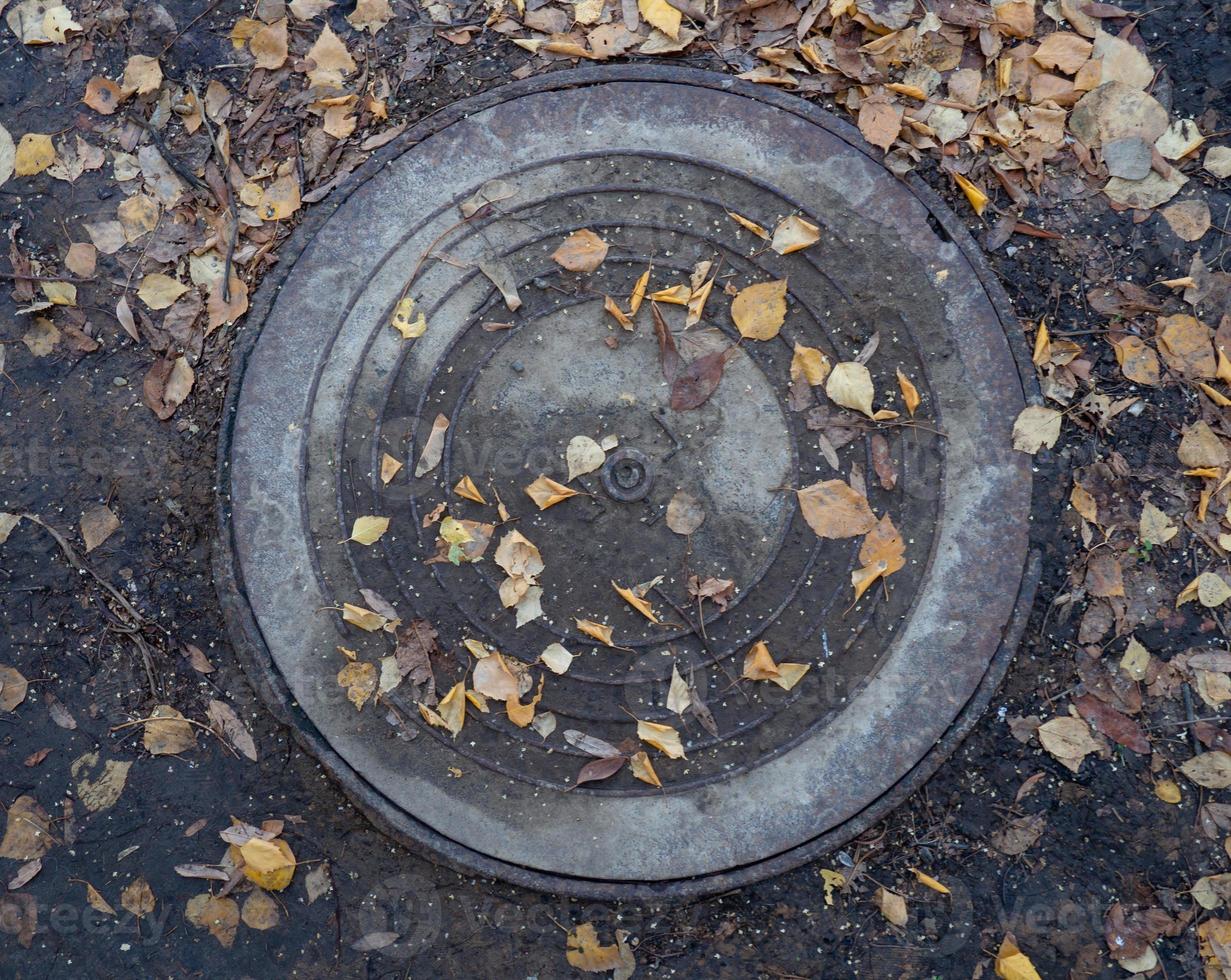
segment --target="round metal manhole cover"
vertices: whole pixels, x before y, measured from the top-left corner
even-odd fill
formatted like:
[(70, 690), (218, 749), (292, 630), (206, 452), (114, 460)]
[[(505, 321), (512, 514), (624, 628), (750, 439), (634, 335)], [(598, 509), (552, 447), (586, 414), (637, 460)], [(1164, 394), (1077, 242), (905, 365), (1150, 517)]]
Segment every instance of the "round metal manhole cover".
[[(467, 101), (423, 124), (301, 227), (254, 311), (260, 334), (241, 352), (223, 441), (222, 568), (230, 624), (264, 695), (369, 815), (391, 832), (459, 866), (545, 889), (597, 897), (680, 896), (728, 888), (791, 867), (863, 830), (927, 778), (984, 706), (1008, 659), (1031, 583), (1027, 568), (1030, 460), (1011, 450), (1010, 428), (1026, 396), (1004, 303), (964, 232), (923, 184), (891, 177), (849, 126), (799, 100), (708, 73), (634, 66), (558, 73)], [(431, 658), (438, 697), (474, 677), (474, 641), (501, 652), (540, 722), (521, 728), (499, 701), (471, 705), (457, 738), (420, 715), (415, 672), (358, 711), (337, 679), (349, 656), (377, 671), (394, 650), (394, 634), (351, 626), (337, 612), (344, 602), (431, 624), (438, 648)], [(863, 485), (875, 514), (890, 516), (905, 540), (905, 566), (854, 602), (861, 539), (820, 539), (805, 520), (793, 490), (831, 479)], [(686, 283), (703, 262), (715, 283), (698, 323), (686, 328), (686, 306), (660, 306), (683, 362), (725, 350), (722, 380), (699, 408), (673, 409), (648, 300), (626, 330), (603, 308), (607, 296), (623, 308), (648, 268), (651, 292)], [(795, 345), (817, 348), (834, 363), (852, 360), (877, 336), (868, 364), (879, 406), (901, 410), (899, 418), (873, 422), (790, 380)], [(730, 294), (752, 283), (787, 280), (786, 322), (775, 340), (738, 342)], [(541, 616), (526, 620), (501, 600), (506, 574), (494, 557), (516, 531), (540, 551)], [(630, 769), (572, 788), (590, 755), (574, 732), (650, 756), (663, 788), (637, 780)], [(769, 227), (794, 214), (821, 229), (817, 245), (781, 255), (730, 215)], [(794, 687), (740, 679), (749, 648), (764, 640), (774, 660), (809, 665)], [(609, 245), (594, 272), (567, 271), (552, 256), (563, 240), (585, 228)], [(566, 450), (576, 436), (607, 443), (606, 461), (569, 482)], [(705, 521), (687, 538), (668, 527), (667, 504), (681, 490), (697, 500)], [(675, 759), (635, 739), (638, 719), (678, 730), (687, 757)], [(427, 331), (408, 341), (389, 322), (408, 284)], [(542, 474), (581, 492), (541, 511), (524, 490)], [(675, 670), (707, 710), (672, 711), (667, 703)], [(375, 544), (349, 540), (356, 517), (390, 519)], [(898, 393), (898, 371), (913, 381), (923, 402), (911, 420)], [(554, 643), (574, 654), (566, 673), (546, 669), (539, 656)], [(643, 586), (655, 624), (612, 589)], [(712, 579), (735, 583), (729, 594), (697, 598), (695, 584)], [(611, 628), (613, 646), (599, 642), (585, 620)], [(469, 477), (486, 504), (456, 492)]]

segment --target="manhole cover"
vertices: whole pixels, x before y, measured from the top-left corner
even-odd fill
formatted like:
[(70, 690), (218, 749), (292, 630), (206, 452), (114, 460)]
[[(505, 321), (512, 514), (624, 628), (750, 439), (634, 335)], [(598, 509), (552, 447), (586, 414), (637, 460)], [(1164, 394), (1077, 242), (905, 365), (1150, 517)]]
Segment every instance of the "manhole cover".
[[(1025, 399), (1005, 302), (957, 221), (920, 182), (890, 177), (850, 127), (799, 100), (703, 72), (633, 67), (558, 73), (475, 98), (429, 120), (304, 224), (253, 315), (261, 330), (238, 368), (223, 446), (223, 576), (232, 626), (266, 698), (378, 824), (457, 865), (549, 890), (599, 897), (676, 896), (724, 889), (789, 868), (863, 830), (922, 782), (972, 723), (1003, 671), (1033, 585), (1026, 569), (1030, 460), (1010, 449), (1011, 426)], [(337, 607), (380, 602), (437, 630), (436, 685), (442, 695), (475, 669), (467, 638), (522, 664), (555, 729), (515, 726), (499, 701), (469, 712), (459, 737), (422, 720), (408, 681), (358, 712), (336, 680), (347, 650), (368, 664), (392, 654), (393, 637), (344, 624)], [(695, 410), (673, 411), (647, 301), (629, 333), (603, 310), (607, 294), (623, 304), (652, 264), (651, 291), (685, 282), (704, 260), (718, 277), (700, 324), (684, 331), (685, 307), (661, 307), (686, 359), (738, 340), (724, 286), (787, 279), (789, 313), (778, 339), (740, 344), (712, 397)], [(918, 416), (880, 424), (845, 413), (837, 473), (813, 410), (798, 410), (788, 390), (794, 344), (820, 348), (833, 362), (852, 360), (876, 334), (880, 343), (868, 361), (880, 404), (895, 403), (899, 369), (923, 395)], [(820, 540), (804, 520), (792, 489), (829, 479), (862, 479), (876, 514), (889, 514), (906, 539), (906, 567), (854, 603), (851, 581), (861, 540)], [(570, 790), (589, 756), (566, 731), (620, 744), (635, 734), (637, 718), (679, 730), (686, 759), (648, 750), (664, 786), (658, 790), (623, 771)], [(515, 529), (542, 552), (542, 616), (523, 624), (502, 602), (496, 547)], [(541, 474), (566, 482), (565, 447), (577, 436), (617, 438), (603, 465), (569, 484), (583, 493), (541, 512), (523, 490)], [(511, 512), (479, 562), (437, 560), (440, 507), (456, 519), (498, 523), (497, 499)], [(794, 213), (822, 229), (817, 246), (780, 256), (727, 213), (769, 226)], [(793, 689), (737, 679), (758, 640), (779, 660), (811, 665)], [(610, 251), (594, 273), (565, 272), (551, 254), (578, 229), (601, 235)], [(706, 518), (688, 540), (667, 527), (666, 504), (682, 489), (698, 500)], [(390, 327), (389, 318), (409, 279), (428, 330), (410, 342)], [(667, 708), (673, 666), (694, 685), (713, 722)], [(657, 582), (645, 595), (662, 621), (654, 625), (613, 592), (612, 585)], [(388, 516), (391, 526), (372, 546), (347, 541), (356, 516)], [(689, 576), (735, 582), (728, 602), (695, 601)], [(414, 476), (437, 419), (448, 419), (436, 467)], [(544, 669), (538, 657), (552, 643), (575, 655), (566, 674)], [(485, 186), (492, 202), (464, 221), (460, 207)], [(615, 646), (599, 644), (577, 620), (610, 625)], [(453, 488), (468, 476), (489, 505), (463, 499)], [(387, 484), (380, 473), (386, 453), (404, 466)], [(521, 299), (511, 312), (492, 276)], [(877, 476), (886, 449), (897, 481)]]

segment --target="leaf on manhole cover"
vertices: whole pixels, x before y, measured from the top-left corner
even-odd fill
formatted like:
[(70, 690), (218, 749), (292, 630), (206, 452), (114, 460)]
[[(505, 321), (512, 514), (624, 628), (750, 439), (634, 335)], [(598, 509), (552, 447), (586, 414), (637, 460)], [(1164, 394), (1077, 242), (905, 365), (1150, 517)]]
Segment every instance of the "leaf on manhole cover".
[(541, 511), (551, 507), (578, 494), (578, 492), (551, 479), (541, 473), (538, 478), (524, 488), (525, 493), (531, 498)]
[(807, 248), (819, 241), (820, 235), (818, 227), (797, 215), (791, 215), (781, 221), (774, 231), (770, 247), (776, 252), (783, 255), (790, 254)]
[(857, 602), (874, 582), (887, 578), (905, 566), (904, 553), (905, 544), (900, 533), (893, 524), (889, 516), (885, 514), (865, 539), (859, 553), (860, 568), (852, 571), (851, 578), (855, 593)]
[(753, 284), (741, 290), (731, 302), (731, 317), (743, 338), (767, 341), (777, 336), (785, 320), (786, 306), (787, 280), (783, 279), (769, 282)]
[(390, 526), (390, 518), (376, 515), (365, 515), (356, 518), (353, 523), (351, 534), (347, 541), (352, 541), (362, 545), (369, 546), (377, 542)]
[(703, 524), (706, 516), (701, 503), (697, 498), (682, 489), (673, 495), (668, 504), (666, 515), (666, 524), (671, 531), (684, 536), (691, 535)]
[(621, 598), (652, 623), (659, 624), (660, 622), (651, 605), (645, 598), (643, 594), (638, 594), (637, 589), (622, 587), (612, 580), (611, 584), (613, 588)]
[(556, 250), (551, 257), (559, 265), (568, 271), (590, 273), (596, 271), (607, 255), (609, 245), (590, 229), (581, 229), (571, 234)]
[(117, 802), (125, 787), (132, 762), (111, 759), (101, 763), (100, 754), (96, 751), (83, 754), (71, 763), (70, 772), (75, 784), (76, 798), (91, 812), (98, 812), (109, 808)]
[(4, 836), (0, 843), (0, 857), (20, 861), (29, 861), (42, 857), (50, 850), (54, 842), (50, 832), (50, 820), (47, 814), (32, 796), (22, 795), (16, 798), (8, 809)]
[(143, 745), (153, 755), (168, 755), (183, 752), (195, 746), (195, 735), (192, 726), (178, 710), (169, 705), (162, 704), (155, 707), (144, 723)]
[(836, 539), (854, 537), (872, 531), (877, 522), (865, 495), (858, 492), (844, 481), (836, 479), (817, 483), (796, 491), (803, 517), (818, 537)]
[(194, 896), (188, 900), (185, 911), (185, 917), (190, 923), (199, 928), (206, 928), (217, 940), (221, 946), (229, 949), (234, 943), (240, 919), (240, 910), (235, 900), (228, 897), (216, 897), (207, 892)]
[(770, 681), (783, 689), (788, 691), (794, 688), (811, 667), (807, 664), (793, 663), (775, 663), (765, 641), (757, 641), (745, 655), (742, 678), (755, 681)]
[(441, 459), (443, 454), (445, 435), (450, 423), (448, 417), (439, 413), (434, 421), (415, 469), (415, 477), (420, 478), (435, 469)]
[(658, 749), (672, 759), (684, 758), (685, 754), (678, 731), (670, 726), (638, 719), (637, 728), (637, 735), (640, 740)]
[(137, 918), (142, 918), (153, 913), (156, 905), (156, 899), (149, 884), (144, 878), (139, 876), (128, 884), (122, 891), (120, 896), (121, 906)]
[(13, 711), (25, 700), (28, 690), (28, 683), (25, 677), (15, 668), (5, 665), (0, 665), (0, 711), (9, 712)]
[(874, 416), (873, 403), (875, 391), (870, 373), (864, 364), (853, 361), (837, 363), (829, 374), (825, 389), (828, 396), (834, 403), (842, 407), (858, 411), (870, 418)]

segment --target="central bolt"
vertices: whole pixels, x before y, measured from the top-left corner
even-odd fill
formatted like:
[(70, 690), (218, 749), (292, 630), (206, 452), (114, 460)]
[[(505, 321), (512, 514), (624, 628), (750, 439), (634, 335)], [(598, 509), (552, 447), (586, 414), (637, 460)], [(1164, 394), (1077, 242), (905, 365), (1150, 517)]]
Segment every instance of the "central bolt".
[(634, 449), (621, 449), (609, 456), (600, 474), (601, 482), (608, 495), (613, 499), (624, 502), (634, 502), (645, 498), (651, 489), (653, 481), (652, 467), (649, 459), (642, 453)]

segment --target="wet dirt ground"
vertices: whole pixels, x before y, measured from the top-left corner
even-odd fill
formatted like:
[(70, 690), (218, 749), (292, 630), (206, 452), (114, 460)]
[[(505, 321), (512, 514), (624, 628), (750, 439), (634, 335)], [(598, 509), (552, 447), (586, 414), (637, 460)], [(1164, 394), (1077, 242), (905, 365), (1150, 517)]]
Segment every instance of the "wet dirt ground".
[[(8, 380), (0, 379), (0, 511), (31, 511), (68, 533), (88, 505), (106, 502), (122, 519), (122, 528), (88, 559), (153, 625), (149, 668), (106, 610), (95, 581), (72, 568), (51, 536), (28, 526), (0, 552), (0, 657), (32, 681), (24, 709), (0, 717), (0, 766), (4, 803), (30, 792), (55, 816), (74, 783), (69, 765), (90, 750), (135, 761), (119, 803), (98, 814), (77, 813), (74, 842), (55, 848), (25, 892), (37, 902), (39, 928), (28, 948), (0, 935), (2, 975), (26, 977), (131, 976), (563, 977), (576, 975), (564, 960), (565, 930), (589, 920), (608, 941), (618, 927), (635, 937), (641, 977), (990, 977), (989, 957), (1010, 931), (1044, 977), (1124, 975), (1106, 956), (1102, 918), (1115, 900), (1182, 909), (1193, 880), (1228, 865), (1222, 846), (1196, 833), (1196, 792), (1175, 807), (1160, 806), (1134, 753), (1074, 773), (1011, 734), (1006, 718), (1044, 713), (1077, 682), (1059, 653), (1074, 637), (1076, 617), (1060, 624), (1048, 614), (1075, 544), (1076, 528), (1061, 520), (1072, 471), (1104, 449), (1093, 436), (1075, 436), (1038, 458), (1036, 544), (1044, 556), (1043, 581), (1021, 651), (985, 719), (919, 794), (841, 853), (758, 886), (683, 907), (664, 909), (573, 902), (457, 874), (413, 855), (373, 830), (255, 699), (228, 645), (210, 573), (216, 431), (229, 362), (224, 339), (208, 351), (193, 401), (170, 422), (159, 422), (142, 403), (141, 382), (151, 357), (108, 327), (112, 341), (92, 356), (23, 357), (15, 303), (2, 291), (0, 341), (9, 345)], [(1076, 332), (1091, 324), (1082, 283), (1107, 274), (1147, 281), (1176, 274), (1191, 252), (1157, 220), (1138, 225), (1086, 200), (1026, 218), (1064, 233), (1062, 242), (1015, 239), (990, 257), (1024, 322), (1049, 314)], [(217, 860), (223, 846), (216, 836), (233, 815), (252, 822), (280, 817), (300, 862), (328, 861), (334, 888), (309, 904), (302, 879), (280, 895), (286, 917), (269, 932), (242, 928), (230, 950), (184, 921), (184, 904), (202, 885), (176, 875), (175, 864)], [(1154, 61), (1166, 67), (1175, 111), (1193, 117), (1214, 109), (1231, 126), (1231, 5), (1185, 0), (1153, 7), (1140, 22)], [(96, 70), (10, 40), (0, 51), (0, 116), (11, 131), (55, 131), (73, 125), (82, 80)], [(250, 764), (208, 737), (184, 758), (150, 758), (140, 750), (138, 729), (111, 730), (161, 702), (198, 706), (222, 691), (253, 732), (261, 761)], [(393, 113), (412, 119), (508, 78), (522, 53), (481, 35), (466, 49), (437, 50), (426, 77), (397, 90)], [(0, 189), (0, 225), (21, 221), (23, 246), (33, 252), (62, 250), (70, 228), (106, 210), (110, 188), (88, 175), (72, 186), (47, 181), (36, 195)], [(215, 5), (168, 4), (179, 30), (163, 61), (167, 74), (231, 78), (229, 31), (241, 7), (228, 0)], [(1145, 465), (1171, 438), (1183, 411), (1161, 396), (1120, 430), (1115, 447), (1134, 465)], [(97, 887), (117, 909), (121, 888), (142, 875), (158, 900), (152, 915), (105, 917), (86, 904), (83, 881)], [(1044, 816), (1047, 829), (1025, 856), (1009, 858), (986, 846), (990, 835), (1024, 813)], [(1190, 928), (1156, 947), (1168, 978), (1199, 975), (1197, 941)], [(867, 896), (877, 883), (905, 891), (913, 914), (906, 930), (891, 929)], [(819, 867), (845, 869), (861, 865), (867, 890), (827, 906)], [(1196, 637), (1161, 628), (1144, 641), (1153, 649), (1184, 649)], [(353, 948), (364, 935), (397, 932), (399, 940), (373, 953)], [(942, 879), (953, 893), (945, 897), (913, 882), (912, 866)], [(206, 675), (191, 668), (180, 642), (196, 645), (216, 668)], [(1161, 736), (1177, 759), (1188, 756), (1184, 727), (1175, 725)], [(958, 209), (950, 184), (925, 167), (920, 173)], [(123, 62), (123, 43), (95, 53), (113, 71)], [(74, 729), (52, 721), (49, 697), (68, 709)], [(1226, 193), (1211, 199), (1216, 225), (1226, 224)], [(1014, 801), (1024, 779), (1042, 773), (1026, 799)], [(1219, 242), (1206, 264), (1223, 260)]]

